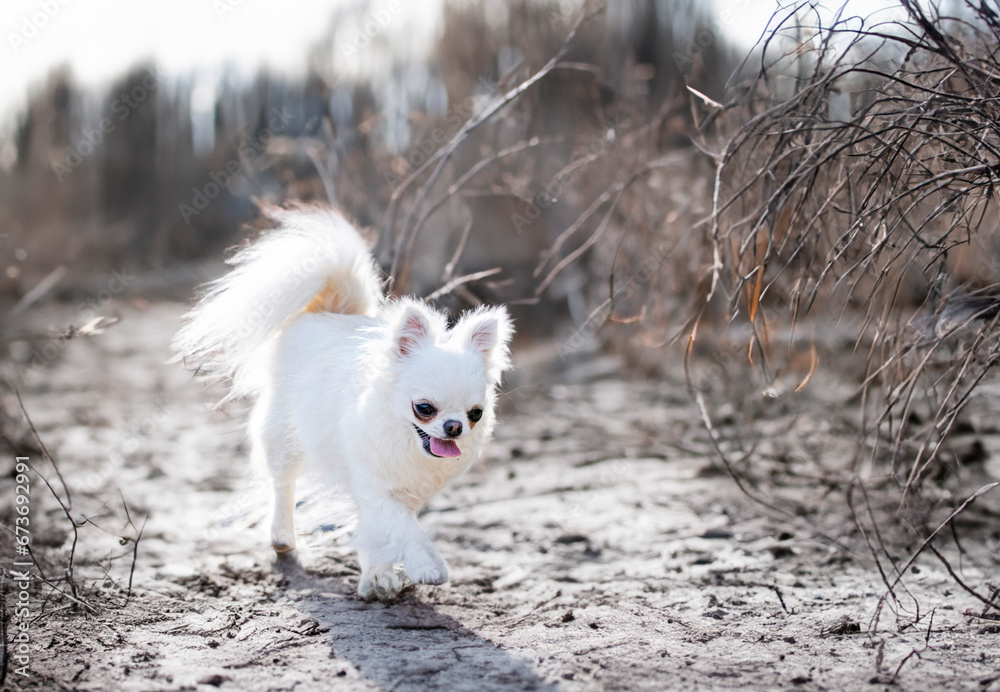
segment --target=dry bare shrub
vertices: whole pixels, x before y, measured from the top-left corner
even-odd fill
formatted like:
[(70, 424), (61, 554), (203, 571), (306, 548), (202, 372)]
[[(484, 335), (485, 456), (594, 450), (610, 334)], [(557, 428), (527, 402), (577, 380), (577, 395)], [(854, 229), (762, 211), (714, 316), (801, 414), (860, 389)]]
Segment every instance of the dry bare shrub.
[[(819, 308), (831, 312), (848, 306), (864, 312), (861, 338), (870, 348), (866, 385), (878, 385), (884, 406), (870, 429), (891, 432), (891, 458), (907, 489), (920, 480), (977, 383), (995, 364), (995, 340), (990, 338), (997, 303), (991, 296), (1000, 268), (988, 253), (974, 259), (975, 247), (997, 247), (995, 182), (1000, 141), (997, 15), (984, 5), (967, 4), (950, 17), (905, 1), (907, 20), (873, 25), (860, 18), (838, 15), (830, 26), (817, 25), (793, 43), (796, 67), (806, 74), (787, 98), (774, 99), (774, 78), (764, 69), (753, 89), (772, 91), (717, 159), (717, 201), (708, 223), (716, 262), (713, 281), (756, 331), (763, 327), (758, 307), (770, 298), (790, 301), (793, 320)], [(769, 41), (779, 43), (784, 33), (780, 23)], [(902, 449), (916, 439), (915, 457)]]
[[(542, 289), (553, 272), (585, 271), (591, 278), (583, 331), (598, 332), (644, 371), (669, 372), (677, 351), (661, 347), (677, 342), (688, 347), (688, 389), (702, 413), (710, 440), (736, 479), (756, 499), (795, 521), (809, 516), (813, 532), (843, 522), (845, 507), (854, 515), (855, 536), (867, 539), (893, 598), (908, 564), (892, 557), (901, 545), (941, 557), (941, 537), (959, 538), (954, 526), (973, 503), (996, 502), (982, 463), (988, 454), (979, 438), (1000, 432), (989, 415), (974, 415), (966, 409), (977, 396), (991, 400), (990, 375), (1000, 353), (1000, 260), (995, 183), (1000, 169), (1000, 14), (983, 2), (922, 4), (901, 0), (901, 18), (852, 17), (843, 8), (829, 19), (807, 2), (779, 11), (745, 67), (735, 74), (726, 99), (689, 82), (683, 111), (666, 102), (659, 114), (636, 126), (603, 160), (590, 224), (572, 222), (543, 258)], [(675, 129), (691, 137), (688, 150), (657, 146), (664, 133)], [(587, 241), (561, 249), (563, 237), (579, 232)]]
[[(944, 559), (933, 544), (969, 505), (996, 487), (961, 464), (979, 464), (986, 454), (951, 435), (972, 430), (964, 412), (998, 361), (997, 318), (997, 179), (1000, 144), (1000, 57), (997, 52), (1000, 16), (983, 2), (922, 5), (901, 0), (906, 17), (890, 23), (838, 13), (828, 25), (806, 4), (778, 14), (759, 54), (762, 65), (740, 105), (748, 119), (718, 152), (712, 212), (703, 224), (712, 253), (711, 286), (699, 311), (717, 301), (727, 306), (730, 318), (747, 326), (747, 355), (757, 358), (765, 378), (776, 369), (767, 363), (775, 333), (789, 340), (796, 325), (812, 325), (813, 339), (835, 352), (837, 332), (846, 333), (866, 356), (864, 377), (856, 380), (862, 416), (855, 430), (858, 446), (831, 485), (846, 494), (858, 528), (869, 542), (893, 598), (908, 565), (925, 549)], [(908, 563), (896, 564), (877, 527), (887, 515), (921, 539)]]

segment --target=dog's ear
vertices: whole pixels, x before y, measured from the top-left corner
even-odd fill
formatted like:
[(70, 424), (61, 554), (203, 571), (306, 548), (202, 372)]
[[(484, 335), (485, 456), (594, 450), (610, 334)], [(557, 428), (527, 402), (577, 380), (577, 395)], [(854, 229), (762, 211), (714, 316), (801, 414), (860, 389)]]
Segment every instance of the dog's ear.
[(463, 316), (452, 330), (452, 338), (464, 340), (465, 345), (482, 357), (492, 382), (498, 381), (502, 373), (510, 367), (508, 345), (513, 333), (512, 321), (504, 307), (482, 307)]
[(411, 354), (418, 346), (426, 341), (435, 339), (436, 321), (428, 309), (418, 303), (407, 303), (400, 312), (396, 326), (393, 341), (396, 357), (405, 357)]

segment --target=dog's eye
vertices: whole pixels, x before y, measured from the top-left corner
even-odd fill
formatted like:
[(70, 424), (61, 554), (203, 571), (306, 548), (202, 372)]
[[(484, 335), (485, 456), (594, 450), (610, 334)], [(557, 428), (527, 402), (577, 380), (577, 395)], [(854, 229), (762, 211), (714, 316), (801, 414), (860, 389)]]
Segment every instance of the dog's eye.
[(416, 414), (422, 418), (429, 418), (433, 416), (437, 413), (437, 409), (433, 405), (426, 403), (418, 403), (413, 405), (413, 408)]
[(468, 411), (468, 417), (470, 421), (474, 423), (479, 421), (482, 418), (483, 412), (481, 408), (476, 407)]

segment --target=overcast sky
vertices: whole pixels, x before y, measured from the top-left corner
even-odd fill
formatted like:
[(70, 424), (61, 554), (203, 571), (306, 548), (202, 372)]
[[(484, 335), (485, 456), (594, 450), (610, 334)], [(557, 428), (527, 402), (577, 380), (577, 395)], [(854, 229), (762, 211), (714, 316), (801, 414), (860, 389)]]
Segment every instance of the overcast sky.
[[(135, 0), (0, 0), (0, 119), (23, 105), (30, 84), (40, 81), (54, 65), (69, 64), (78, 83), (88, 86), (104, 86), (139, 60), (150, 58), (169, 75), (214, 69), (226, 63), (249, 74), (265, 63), (275, 71), (292, 72), (302, 69), (308, 48), (325, 33), (333, 10), (338, 5), (366, 5), (362, 0)], [(430, 48), (439, 28), (441, 0), (372, 0), (370, 12), (393, 6), (400, 7), (388, 29), (395, 49), (400, 41)], [(712, 0), (717, 10), (727, 10), (730, 20), (722, 27), (731, 40), (749, 46), (759, 36), (776, 5), (768, 0)], [(864, 14), (889, 0), (850, 0), (851, 11)]]

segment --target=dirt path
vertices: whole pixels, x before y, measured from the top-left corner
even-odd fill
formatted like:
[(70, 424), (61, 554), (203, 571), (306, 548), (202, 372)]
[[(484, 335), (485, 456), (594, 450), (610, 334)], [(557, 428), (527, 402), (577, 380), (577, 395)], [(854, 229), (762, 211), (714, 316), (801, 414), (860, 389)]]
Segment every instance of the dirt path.
[[(925, 616), (913, 627), (911, 614), (884, 611), (877, 631), (868, 631), (883, 587), (860, 551), (853, 558), (804, 530), (764, 520), (714, 464), (695, 414), (677, 383), (638, 384), (603, 378), (582, 385), (534, 384), (525, 376), (515, 381), (489, 459), (435, 499), (423, 519), (452, 568), (452, 583), (442, 588), (419, 587), (395, 605), (363, 604), (354, 595), (358, 575), (341, 514), (324, 512), (325, 496), (305, 493), (300, 513), (300, 563), (275, 563), (262, 528), (263, 496), (249, 476), (239, 423), (204, 406), (212, 399), (180, 367), (163, 365), (182, 305), (158, 304), (124, 309), (122, 323), (96, 339), (74, 341), (25, 391), (26, 403), (74, 493), (74, 514), (92, 519), (82, 528), (78, 576), (97, 612), (69, 608), (52, 598), (32, 627), (31, 677), (7, 676), (14, 689), (144, 690), (221, 689), (243, 690), (720, 689), (882, 689), (902, 662), (897, 689), (1000, 690), (1000, 623), (975, 617), (982, 607), (960, 590), (937, 563), (921, 561), (907, 583)], [(66, 536), (65, 523), (35, 485), (36, 542), (58, 545)], [(980, 559), (966, 558), (963, 575), (974, 584), (998, 574), (995, 527), (985, 529)], [(136, 525), (145, 520), (130, 600), (124, 604), (132, 553), (122, 497)], [(13, 494), (4, 459), (3, 498)]]

